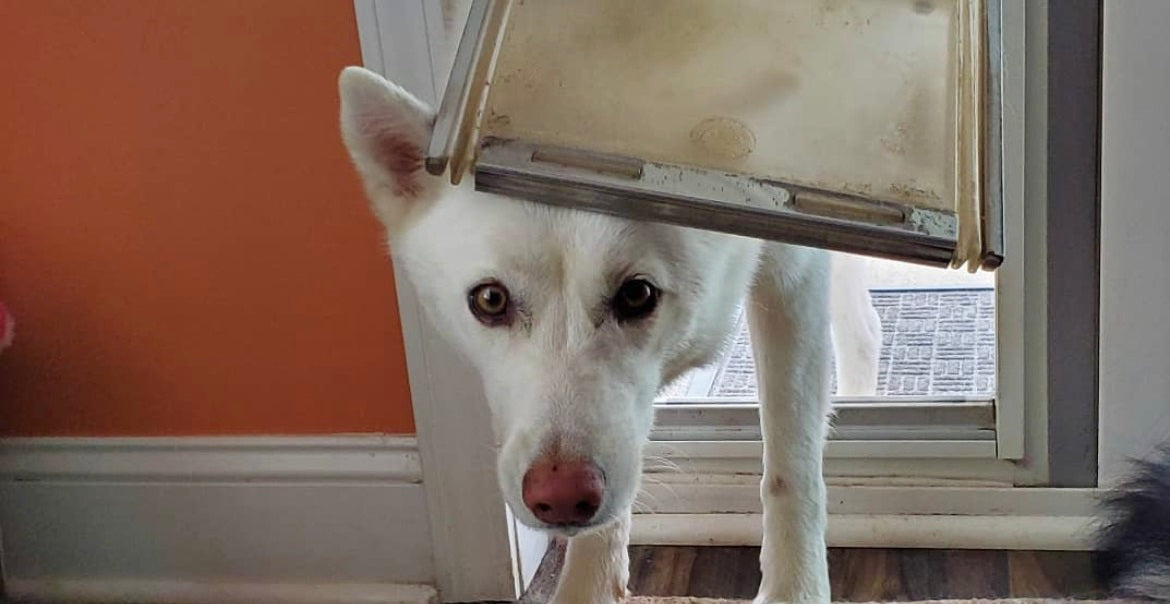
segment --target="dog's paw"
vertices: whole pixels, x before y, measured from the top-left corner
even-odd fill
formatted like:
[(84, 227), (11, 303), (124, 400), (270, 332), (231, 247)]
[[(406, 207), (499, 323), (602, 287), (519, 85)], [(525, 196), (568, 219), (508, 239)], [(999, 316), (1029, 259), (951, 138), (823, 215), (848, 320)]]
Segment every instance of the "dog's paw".
[(767, 596), (758, 596), (752, 600), (752, 604), (830, 604), (830, 598), (810, 597), (805, 597), (799, 596), (791, 598), (782, 598)]
[(619, 599), (612, 594), (600, 594), (595, 596), (587, 595), (578, 595), (571, 597), (555, 597), (549, 601), (549, 604), (621, 604), (626, 601), (626, 594), (623, 594)]
[(830, 604), (831, 600), (827, 589), (820, 593), (820, 589), (812, 593), (781, 594), (763, 593), (758, 594), (753, 600), (753, 604)]
[(573, 590), (558, 589), (555, 595), (550, 599), (549, 604), (621, 604), (626, 601), (630, 594), (627, 588), (622, 585), (615, 584), (609, 589), (596, 588), (598, 589)]
[[(753, 604), (829, 604), (831, 600), (831, 590), (827, 567), (824, 563), (805, 564), (797, 568), (786, 567), (765, 566), (758, 594), (753, 600)], [(820, 562), (824, 558), (818, 558), (815, 562)]]

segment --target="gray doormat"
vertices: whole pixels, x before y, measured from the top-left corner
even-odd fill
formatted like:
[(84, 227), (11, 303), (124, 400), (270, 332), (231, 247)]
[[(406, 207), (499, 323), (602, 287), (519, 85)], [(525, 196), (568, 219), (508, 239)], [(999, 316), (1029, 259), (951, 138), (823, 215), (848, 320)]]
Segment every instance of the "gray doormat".
[[(937, 289), (876, 289), (871, 291), (873, 303), (882, 321), (883, 333), (877, 394), (887, 396), (930, 395), (992, 395), (995, 390), (996, 341), (995, 332), (995, 297), (993, 288), (941, 288)], [(750, 397), (756, 395), (756, 382), (746, 319), (741, 310), (734, 341), (720, 361), (711, 367), (694, 373), (680, 383), (673, 385), (662, 394), (673, 397)]]

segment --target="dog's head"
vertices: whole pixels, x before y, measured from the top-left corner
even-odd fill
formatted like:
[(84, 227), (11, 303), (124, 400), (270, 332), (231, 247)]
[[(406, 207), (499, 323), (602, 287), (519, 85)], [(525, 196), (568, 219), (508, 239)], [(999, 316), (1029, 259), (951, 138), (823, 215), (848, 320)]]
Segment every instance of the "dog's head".
[(753, 240), (560, 209), (473, 192), (469, 185), (455, 188), (422, 169), (433, 118), (431, 109), (374, 73), (350, 67), (340, 77), (342, 135), (377, 216), (386, 227), (393, 256), (414, 285), (433, 323), (477, 367), (490, 403), (500, 441), (499, 480), (506, 499), (522, 522), (567, 534), (610, 522), (634, 501), (641, 468), (641, 452), (653, 422), (652, 400), (659, 389), (684, 371), (706, 361), (719, 348), (736, 305), (748, 285), (759, 243)]

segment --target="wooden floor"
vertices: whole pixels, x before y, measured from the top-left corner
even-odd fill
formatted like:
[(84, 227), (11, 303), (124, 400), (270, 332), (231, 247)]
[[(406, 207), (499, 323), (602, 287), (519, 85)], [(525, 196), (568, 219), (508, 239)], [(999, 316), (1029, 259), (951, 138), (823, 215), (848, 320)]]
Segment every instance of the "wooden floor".
[[(829, 556), (833, 598), (842, 601), (869, 601), (947, 598), (1053, 597), (1092, 598), (1102, 595), (1091, 573), (1091, 554), (1084, 552), (1049, 552), (966, 550), (876, 549), (831, 549)], [(760, 580), (758, 564), (759, 547), (690, 547), (636, 546), (631, 548), (631, 591), (637, 595), (711, 597), (749, 599), (754, 596)], [(562, 549), (552, 548), (522, 602), (545, 603), (552, 592), (563, 555)]]

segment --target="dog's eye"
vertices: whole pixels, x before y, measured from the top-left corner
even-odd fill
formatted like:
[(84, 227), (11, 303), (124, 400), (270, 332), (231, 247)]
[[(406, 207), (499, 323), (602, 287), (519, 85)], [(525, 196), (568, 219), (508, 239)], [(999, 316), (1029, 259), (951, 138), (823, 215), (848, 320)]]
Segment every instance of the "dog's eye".
[(498, 282), (489, 282), (478, 285), (471, 290), (468, 297), (469, 307), (474, 316), (483, 323), (491, 326), (509, 323), (511, 313), (508, 289)]
[(612, 301), (613, 312), (619, 321), (626, 321), (639, 319), (647, 316), (653, 312), (657, 304), (659, 290), (652, 284), (643, 278), (633, 278), (623, 283)]

